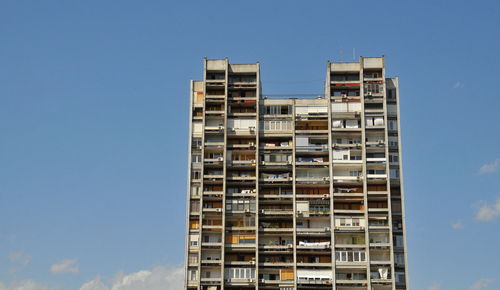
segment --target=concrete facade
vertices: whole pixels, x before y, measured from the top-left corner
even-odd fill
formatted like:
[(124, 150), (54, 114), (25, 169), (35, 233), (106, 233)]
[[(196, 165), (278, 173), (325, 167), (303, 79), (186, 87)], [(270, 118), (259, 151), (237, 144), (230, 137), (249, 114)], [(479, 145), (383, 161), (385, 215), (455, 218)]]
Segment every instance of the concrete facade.
[(357, 62), (347, 63), (327, 62), (325, 94), (316, 98), (270, 98), (261, 95), (260, 64), (230, 64), (228, 60), (204, 60), (204, 80), (191, 82), (190, 103), (190, 126), (186, 234), (185, 289), (277, 289), (281, 290), (302, 289), (375, 290), (408, 289), (408, 283), (399, 112), (398, 78), (385, 78), (384, 57), (362, 58)]

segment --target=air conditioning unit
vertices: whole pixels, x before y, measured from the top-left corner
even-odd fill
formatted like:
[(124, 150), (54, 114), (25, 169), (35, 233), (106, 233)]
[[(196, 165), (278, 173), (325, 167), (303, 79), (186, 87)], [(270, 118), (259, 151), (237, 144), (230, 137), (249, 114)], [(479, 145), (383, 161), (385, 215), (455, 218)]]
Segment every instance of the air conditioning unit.
[(328, 179), (329, 181), (329, 177), (323, 177), (323, 180), (327, 181)]
[(222, 212), (222, 208), (217, 208), (216, 211), (218, 212)]
[(249, 213), (251, 211), (249, 209), (245, 209), (244, 211), (245, 213)]
[(330, 231), (330, 227), (325, 227), (325, 231)]
[(254, 142), (250, 142), (249, 145), (250, 146), (255, 146), (255, 143)]
[(237, 130), (235, 128), (231, 128), (231, 131), (234, 132)]
[(252, 189), (252, 192), (255, 193), (256, 193), (256, 189)]
[(218, 128), (219, 130), (223, 130), (225, 128), (223, 126), (219, 126)]
[(324, 194), (323, 197), (328, 197), (328, 194)]
[(287, 244), (288, 249), (289, 248), (293, 248), (293, 244)]
[(224, 160), (223, 157), (218, 157), (217, 160), (219, 161), (223, 161)]
[(372, 96), (372, 92), (370, 91), (368, 92), (367, 93), (368, 96)]

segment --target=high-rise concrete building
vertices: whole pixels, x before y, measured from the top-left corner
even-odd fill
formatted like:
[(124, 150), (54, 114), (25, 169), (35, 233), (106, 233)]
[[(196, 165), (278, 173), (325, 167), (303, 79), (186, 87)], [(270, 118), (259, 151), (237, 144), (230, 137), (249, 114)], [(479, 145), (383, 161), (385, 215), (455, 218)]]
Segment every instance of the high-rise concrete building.
[(276, 98), (261, 95), (260, 72), (259, 64), (231, 64), (226, 60), (204, 60), (204, 80), (191, 82), (190, 103), (190, 132), (186, 248), (186, 289), (277, 289), (281, 290), (302, 289), (373, 290), (408, 289), (400, 135), (398, 79), (385, 77), (384, 58), (361, 58), (358, 62), (328, 62), (324, 94), (310, 98)]

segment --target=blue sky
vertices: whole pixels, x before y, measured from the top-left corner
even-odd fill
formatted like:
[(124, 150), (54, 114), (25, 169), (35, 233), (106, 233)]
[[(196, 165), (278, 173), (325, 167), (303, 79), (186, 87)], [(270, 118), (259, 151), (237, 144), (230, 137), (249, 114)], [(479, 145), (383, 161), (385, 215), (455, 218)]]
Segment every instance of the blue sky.
[[(201, 79), (203, 57), (216, 58), (229, 57), (232, 63), (261, 62), (264, 93), (322, 93), (326, 60), (351, 61), (354, 47), (356, 57), (386, 55), (387, 75), (400, 77), (402, 128), (410, 277), (412, 290), (500, 289), (500, 161), (499, 40), (500, 4), (496, 1), (78, 1), (47, 1), (4, 0), (0, 5), (0, 290), (31, 290), (74, 289), (87, 290), (176, 289), (183, 257), (184, 240), (189, 79)], [(171, 279), (167, 286), (161, 281), (165, 276)]]

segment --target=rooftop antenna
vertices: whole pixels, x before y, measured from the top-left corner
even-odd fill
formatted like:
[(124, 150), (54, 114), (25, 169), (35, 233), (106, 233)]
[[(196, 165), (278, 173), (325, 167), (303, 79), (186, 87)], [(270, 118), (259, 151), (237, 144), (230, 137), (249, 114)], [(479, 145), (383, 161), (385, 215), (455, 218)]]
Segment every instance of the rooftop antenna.
[(340, 49), (340, 62), (343, 62), (343, 49)]
[(353, 61), (355, 61), (355, 48), (353, 48), (353, 52), (352, 57), (353, 57)]

